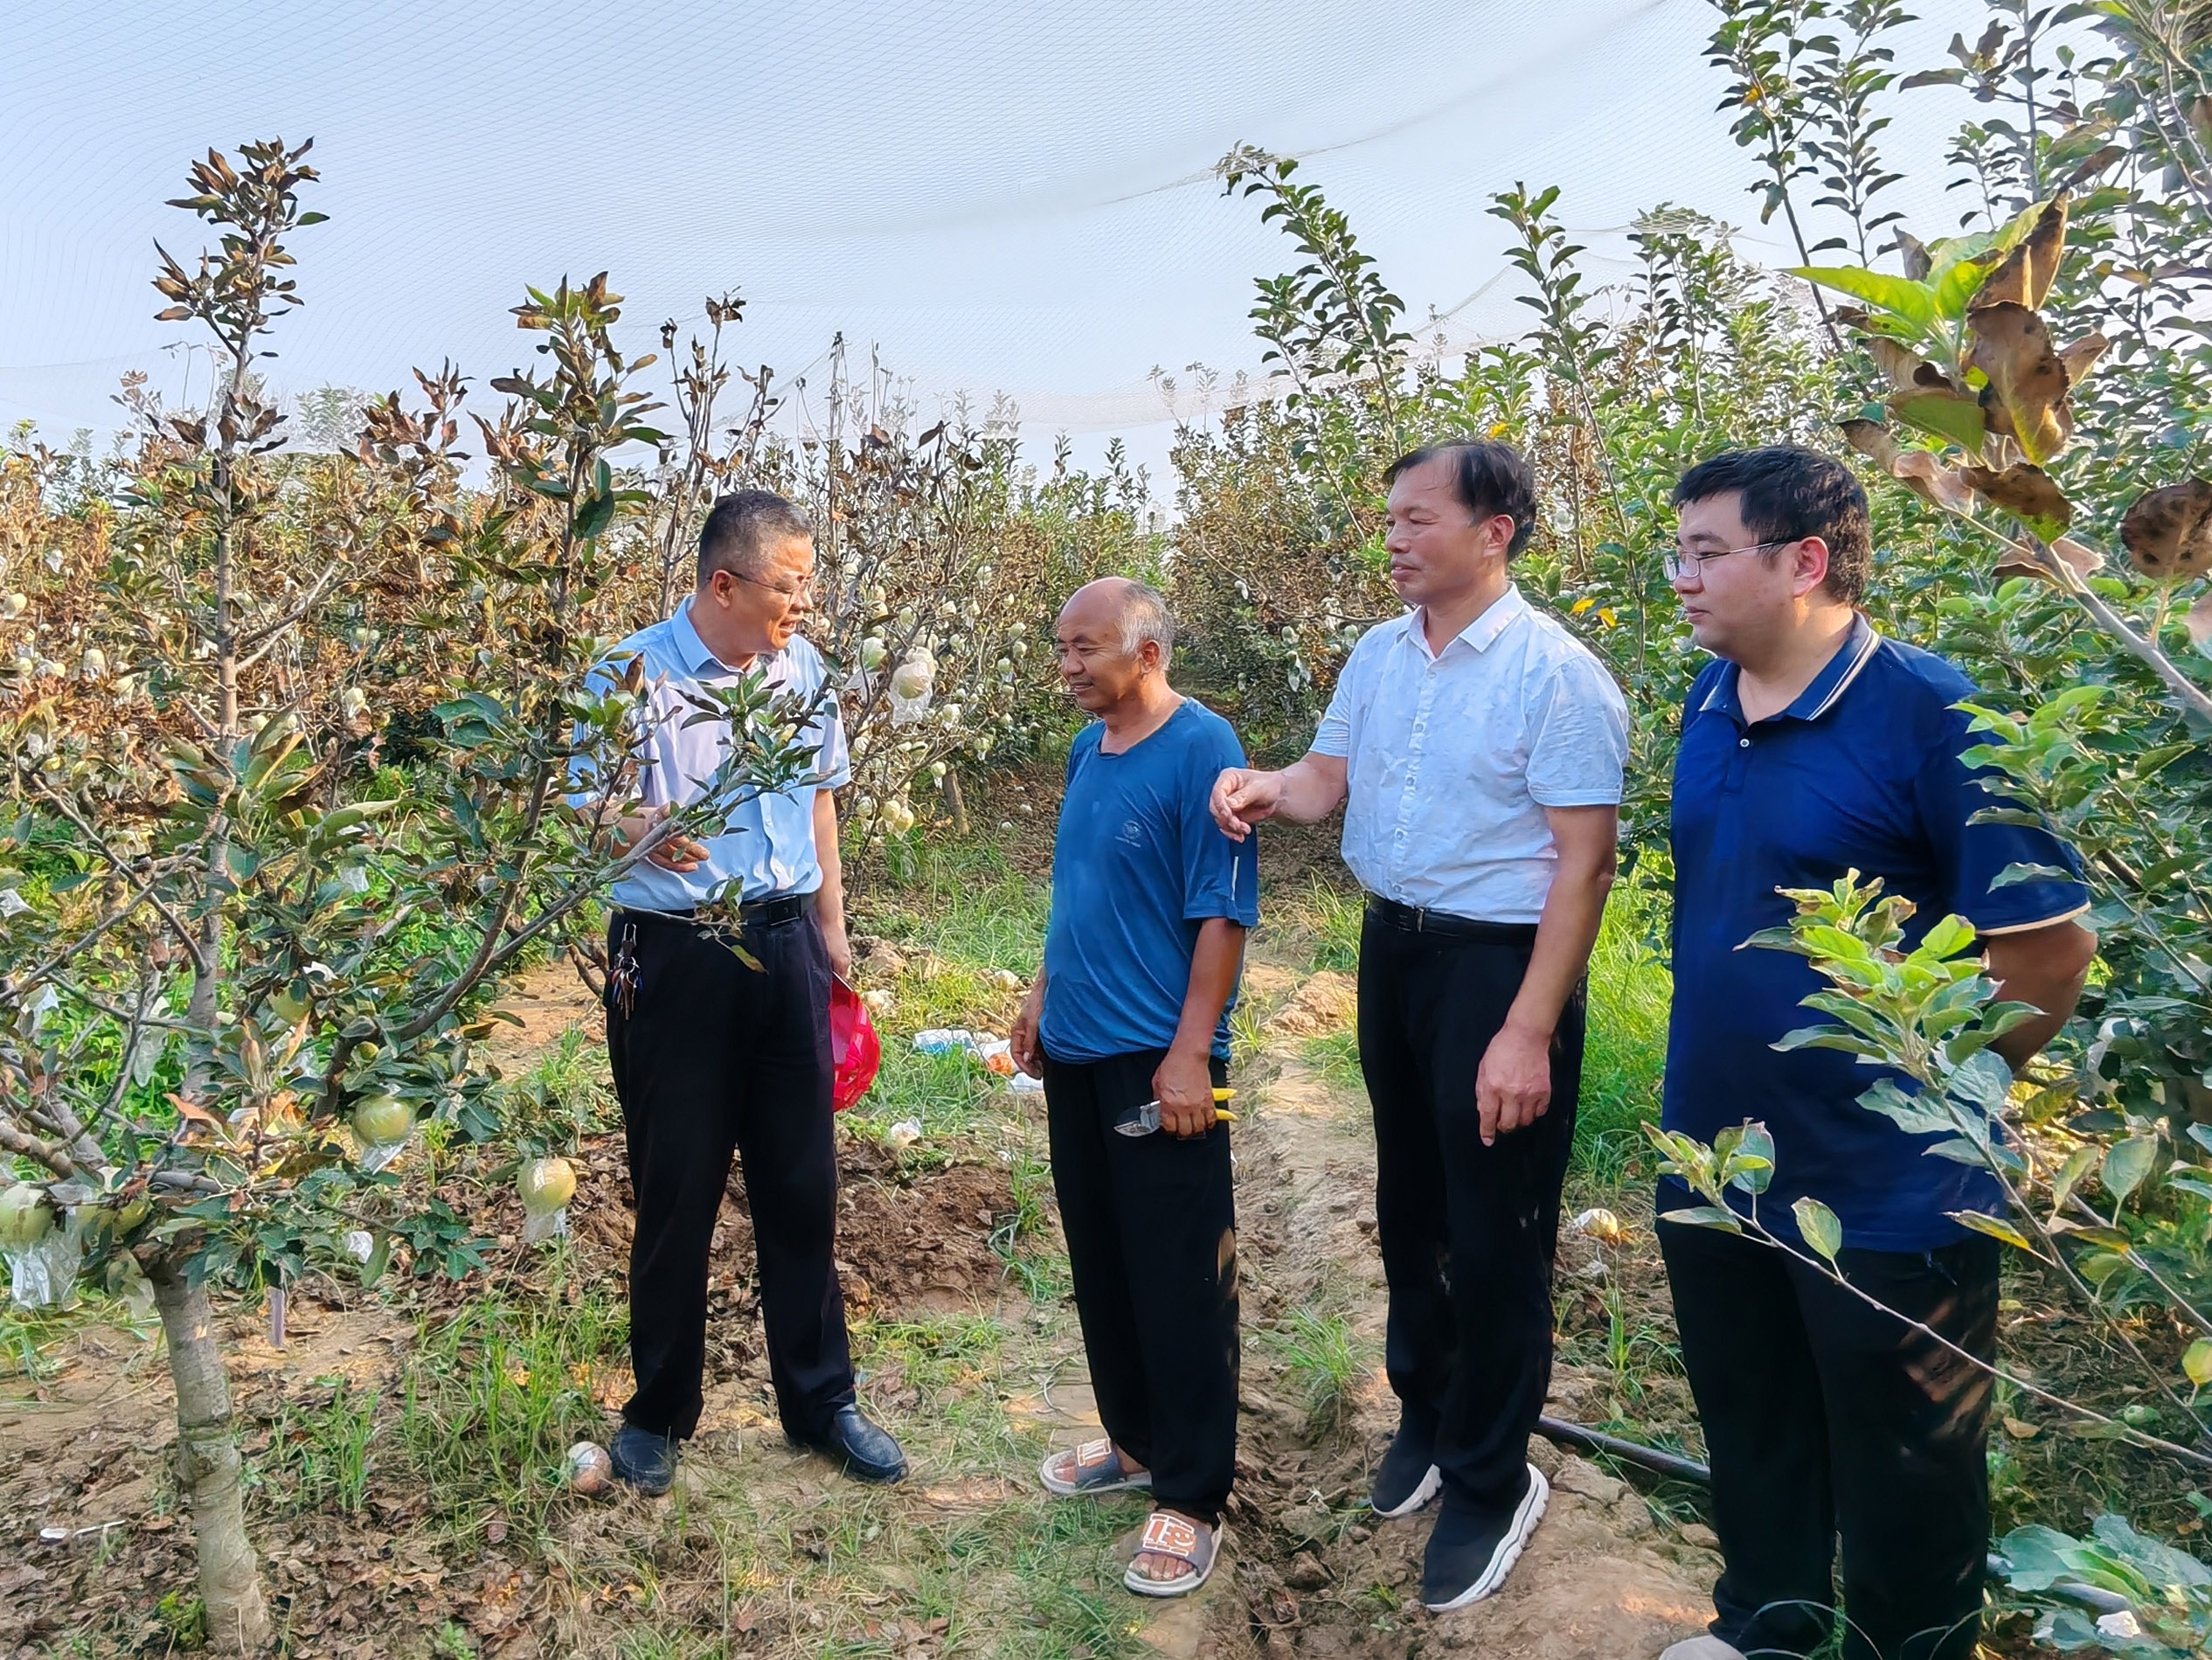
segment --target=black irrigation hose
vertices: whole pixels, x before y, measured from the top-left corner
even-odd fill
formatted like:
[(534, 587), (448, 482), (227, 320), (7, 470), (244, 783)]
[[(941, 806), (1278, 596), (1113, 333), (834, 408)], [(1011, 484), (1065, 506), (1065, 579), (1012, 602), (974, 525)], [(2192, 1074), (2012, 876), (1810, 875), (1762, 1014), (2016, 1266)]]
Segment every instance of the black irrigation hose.
[(1556, 1443), (1604, 1454), (1661, 1475), (1710, 1486), (1709, 1467), (1683, 1456), (1662, 1451), (1546, 1415), (1537, 1420), (1537, 1432)]

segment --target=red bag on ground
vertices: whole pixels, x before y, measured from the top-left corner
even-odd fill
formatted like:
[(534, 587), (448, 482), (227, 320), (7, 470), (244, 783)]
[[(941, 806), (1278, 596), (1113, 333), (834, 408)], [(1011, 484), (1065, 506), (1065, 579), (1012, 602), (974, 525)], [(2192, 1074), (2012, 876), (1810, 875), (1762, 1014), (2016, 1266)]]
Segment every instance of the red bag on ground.
[(834, 979), (829, 1011), (834, 1067), (833, 1110), (842, 1113), (861, 1099), (871, 1086), (880, 1067), (880, 1041), (866, 1008), (856, 991), (840, 979)]

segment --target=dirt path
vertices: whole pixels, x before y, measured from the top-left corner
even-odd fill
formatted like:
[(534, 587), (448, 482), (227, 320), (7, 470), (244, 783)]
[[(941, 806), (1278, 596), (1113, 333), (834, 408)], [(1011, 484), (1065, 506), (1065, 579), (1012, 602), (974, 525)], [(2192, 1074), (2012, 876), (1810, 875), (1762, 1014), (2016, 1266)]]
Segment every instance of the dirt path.
[[(1716, 1559), (1655, 1523), (1651, 1508), (1628, 1484), (1539, 1440), (1530, 1455), (1553, 1482), (1552, 1504), (1503, 1593), (1471, 1610), (1434, 1618), (1418, 1608), (1419, 1566), (1430, 1515), (1379, 1524), (1363, 1508), (1371, 1471), (1396, 1427), (1396, 1405), (1376, 1363), (1349, 1390), (1339, 1425), (1314, 1425), (1269, 1330), (1296, 1310), (1339, 1315), (1367, 1356), (1380, 1356), (1385, 1296), (1373, 1237), (1373, 1150), (1364, 1100), (1333, 1087), (1298, 1056), (1307, 1037), (1337, 1024), (1349, 1010), (1350, 986), (1341, 976), (1304, 976), (1262, 958), (1248, 970), (1248, 993), (1274, 1011), (1263, 1053), (1240, 1069), (1239, 1083), (1256, 1110), (1238, 1132), (1238, 1177), (1246, 1345), (1235, 1572), (1204, 1606), (1161, 1614), (1146, 1629), (1155, 1650), (1181, 1659), (1406, 1657), (1453, 1650), (1528, 1660), (1644, 1660), (1705, 1625)], [(1591, 1381), (1563, 1366), (1550, 1411), (1571, 1418)]]

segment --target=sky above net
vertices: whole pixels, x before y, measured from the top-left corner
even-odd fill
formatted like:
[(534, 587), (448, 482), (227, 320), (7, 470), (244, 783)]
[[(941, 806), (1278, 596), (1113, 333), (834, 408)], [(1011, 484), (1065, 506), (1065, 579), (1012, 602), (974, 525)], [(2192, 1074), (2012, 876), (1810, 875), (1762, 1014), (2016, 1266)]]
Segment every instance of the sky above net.
[[(642, 350), (663, 318), (699, 319), (703, 296), (737, 289), (748, 302), (732, 355), (821, 387), (834, 334), (864, 364), (873, 346), (926, 410), (953, 396), (1013, 398), (1029, 430), (1163, 432), (1171, 414), (1150, 372), (1166, 370), (1191, 399), (1190, 365), (1259, 372), (1247, 318), (1253, 276), (1289, 268), (1293, 250), (1245, 202), (1224, 199), (1211, 165), (1238, 140), (1307, 157), (1300, 173), (1343, 206), (1416, 320), (1435, 309), (1455, 342), (1518, 331), (1525, 320), (1489, 197), (1517, 181), (1564, 186), (1559, 208), (1603, 281), (1627, 275), (1626, 224), (1639, 210), (1670, 201), (1744, 226), (1739, 247), (1765, 263), (1792, 262), (1744, 188), (1756, 169), (1715, 108), (1726, 78), (1702, 60), (1715, 15), (1701, 0), (1067, 0), (1051, 7), (844, 0), (581, 3), (570, 0), (380, 0), (283, 9), (256, 0), (59, 5), (0, 3), (0, 140), (10, 162), (0, 186), (0, 421), (36, 420), (50, 434), (118, 424), (110, 396), (123, 371), (142, 369), (172, 402), (204, 396), (211, 370), (186, 328), (154, 322), (153, 240), (187, 260), (207, 241), (199, 221), (168, 206), (195, 154), (255, 137), (316, 138), (310, 205), (332, 219), (296, 239), (306, 308), (284, 322), (267, 373), (280, 389), (391, 388), (447, 357), (482, 380), (527, 358), (509, 312), (525, 285), (608, 270)], [(1889, 198), (1924, 236), (1953, 229), (1962, 206), (1940, 158), (1964, 102), (1938, 92), (1905, 96), (1884, 149), (1910, 176)], [(1979, 29), (1979, 8), (1930, 4), (1899, 46), (1905, 68), (1933, 63), (1955, 29)]]

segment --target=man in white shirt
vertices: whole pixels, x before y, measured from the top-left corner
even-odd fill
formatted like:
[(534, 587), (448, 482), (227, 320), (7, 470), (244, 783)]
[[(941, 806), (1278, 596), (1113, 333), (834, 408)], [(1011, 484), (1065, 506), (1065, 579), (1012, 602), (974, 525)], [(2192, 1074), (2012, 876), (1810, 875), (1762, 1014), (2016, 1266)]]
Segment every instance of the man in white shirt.
[(1216, 820), (1234, 837), (1271, 816), (1311, 823), (1346, 803), (1343, 857), (1369, 897), (1360, 957), (1359, 1045), (1377, 1135), (1377, 1228), (1390, 1290), (1385, 1358), (1402, 1423), (1376, 1475), (1372, 1502), (1378, 1515), (1402, 1517), (1445, 1495), (1424, 1565), (1423, 1602), (1441, 1612), (1497, 1591), (1544, 1511), (1549, 1488), (1525, 1455), (1551, 1369), (1550, 1268), (1583, 1058), (1584, 973), (1612, 878), (1628, 720), (1623, 695), (1591, 651), (1519, 595), (1508, 572), (1536, 517), (1534, 480), (1523, 458), (1503, 444), (1478, 442), (1425, 448), (1391, 466), (1386, 545), (1393, 585), (1410, 612), (1369, 631), (1349, 658), (1309, 754), (1283, 771), (1224, 770), (1211, 797)]

